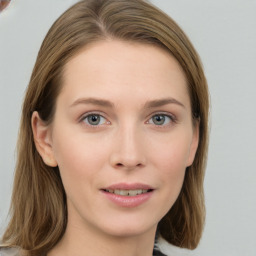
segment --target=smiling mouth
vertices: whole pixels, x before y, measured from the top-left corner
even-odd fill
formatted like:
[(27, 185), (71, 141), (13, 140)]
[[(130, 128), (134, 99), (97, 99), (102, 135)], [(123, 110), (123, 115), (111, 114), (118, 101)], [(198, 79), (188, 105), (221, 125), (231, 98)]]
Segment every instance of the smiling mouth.
[(105, 190), (105, 192), (114, 194), (124, 196), (134, 196), (147, 193), (153, 191), (153, 189), (137, 189), (131, 190), (115, 189), (103, 189), (104, 192)]

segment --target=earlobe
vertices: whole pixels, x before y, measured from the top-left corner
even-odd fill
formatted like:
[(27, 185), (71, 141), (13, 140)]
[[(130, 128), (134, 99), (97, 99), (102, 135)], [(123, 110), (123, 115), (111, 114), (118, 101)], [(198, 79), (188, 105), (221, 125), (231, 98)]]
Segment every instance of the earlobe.
[(201, 121), (197, 120), (195, 126), (194, 124), (193, 133), (192, 142), (191, 142), (189, 154), (187, 165), (187, 167), (191, 166), (192, 165), (198, 148), (199, 140), (199, 126), (200, 122)]
[(56, 167), (57, 166), (57, 162), (54, 156), (51, 139), (51, 131), (49, 126), (45, 124), (43, 120), (40, 117), (37, 111), (34, 111), (31, 118), (31, 123), (35, 145), (38, 152), (42, 158), (45, 164), (52, 167)]

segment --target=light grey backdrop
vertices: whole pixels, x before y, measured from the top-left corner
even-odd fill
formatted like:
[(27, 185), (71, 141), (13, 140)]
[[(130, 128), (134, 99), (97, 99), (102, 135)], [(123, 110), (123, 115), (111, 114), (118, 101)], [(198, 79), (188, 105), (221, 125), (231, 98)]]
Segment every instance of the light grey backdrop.
[[(161, 8), (177, 21), (191, 39), (202, 58), (211, 94), (212, 113), (211, 135), (208, 166), (205, 182), (207, 217), (205, 231), (199, 247), (188, 255), (207, 256), (256, 256), (256, 170), (255, 166), (256, 152), (256, 0), (250, 0), (153, 0), (152, 2)], [(44, 37), (51, 24), (66, 8), (77, 0), (13, 0), (8, 9), (0, 14), (0, 182), (0, 233), (2, 233), (5, 225), (9, 205), (15, 160), (15, 146), (20, 115), (20, 108), (24, 94), (35, 60), (37, 52)], [(187, 251), (180, 251), (176, 255), (187, 255)]]

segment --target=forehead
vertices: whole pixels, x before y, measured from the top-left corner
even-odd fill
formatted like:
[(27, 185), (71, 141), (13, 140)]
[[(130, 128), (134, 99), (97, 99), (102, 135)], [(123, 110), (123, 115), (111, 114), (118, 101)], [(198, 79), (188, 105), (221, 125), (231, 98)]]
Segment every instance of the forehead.
[(95, 43), (87, 46), (83, 49), (66, 64), (64, 71), (63, 84), (63, 88), (62, 92), (67, 94), (71, 98), (75, 98), (80, 94), (85, 93), (87, 97), (94, 97), (96, 93), (100, 97), (118, 97), (127, 96), (127, 92), (138, 96), (140, 95), (148, 98), (157, 97), (166, 97), (167, 91), (172, 97), (175, 96), (184, 100), (188, 98), (186, 78), (182, 69), (174, 57), (166, 50), (156, 46), (142, 43), (127, 42), (115, 40), (108, 40)]

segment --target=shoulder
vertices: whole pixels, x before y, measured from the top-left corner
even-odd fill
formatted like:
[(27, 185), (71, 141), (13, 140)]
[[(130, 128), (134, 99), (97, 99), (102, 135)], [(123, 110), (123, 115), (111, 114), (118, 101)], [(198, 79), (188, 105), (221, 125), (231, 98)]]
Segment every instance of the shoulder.
[(18, 248), (0, 248), (0, 256), (21, 256), (21, 255)]

